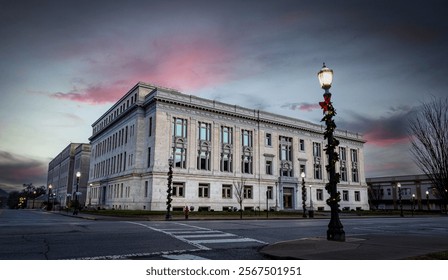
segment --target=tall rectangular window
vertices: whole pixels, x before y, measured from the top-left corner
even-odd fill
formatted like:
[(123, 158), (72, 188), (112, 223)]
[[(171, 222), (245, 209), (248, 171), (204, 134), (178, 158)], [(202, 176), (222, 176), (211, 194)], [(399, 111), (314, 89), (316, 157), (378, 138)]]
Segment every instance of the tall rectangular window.
[(268, 175), (272, 175), (272, 169), (273, 169), (272, 165), (272, 161), (270, 158), (268, 161), (267, 159), (265, 164), (266, 166), (266, 174)]
[(273, 188), (272, 186), (268, 186), (267, 189), (267, 199), (273, 199)]
[(173, 134), (175, 137), (179, 137), (186, 138), (187, 136), (187, 121), (186, 119), (178, 118), (175, 117), (173, 120), (173, 125), (174, 123), (173, 130), (174, 128)]
[(149, 138), (150, 137), (152, 136), (153, 124), (152, 117), (149, 118), (149, 122), (148, 131), (149, 129), (148, 133)]
[(148, 197), (149, 186), (148, 185), (148, 181), (145, 181), (145, 182), (144, 197)]
[(252, 131), (242, 129), (244, 130), (240, 131), (242, 132), (242, 158), (241, 167), (242, 173), (252, 174), (253, 172), (253, 149), (252, 151), (253, 144)]
[(233, 136), (233, 130), (231, 127), (223, 126), (221, 128), (221, 143), (224, 144), (233, 144), (233, 140), (232, 142)]
[(173, 117), (173, 148), (174, 166), (178, 168), (186, 168), (187, 156), (187, 120), (185, 119)]
[(211, 123), (199, 122), (198, 125), (199, 128), (198, 139), (199, 140), (198, 145), (197, 169), (200, 170), (211, 170)]
[(314, 179), (322, 179), (322, 173), (321, 154), (321, 144), (316, 142), (313, 142), (313, 156), (314, 160), (313, 165), (314, 169), (313, 171), (314, 175)]
[(199, 140), (206, 141), (211, 141), (211, 124), (209, 123), (199, 122)]
[(355, 149), (351, 149), (351, 159), (352, 177), (352, 181), (355, 182), (359, 182), (358, 169), (358, 151)]
[(151, 147), (148, 147), (147, 152), (148, 153), (147, 156), (147, 166), (149, 169), (151, 162)]
[(343, 201), (349, 201), (349, 194), (348, 190), (343, 190)]
[(323, 190), (321, 189), (317, 189), (316, 192), (316, 198), (318, 201), (322, 201), (323, 199)]
[(233, 138), (233, 129), (230, 127), (225, 126), (221, 126), (220, 139), (221, 144), (220, 165), (220, 171), (225, 172), (233, 172)]
[(348, 181), (347, 180), (347, 171), (346, 166), (347, 166), (346, 162), (347, 158), (346, 153), (346, 148), (342, 147), (339, 148), (340, 167), (340, 180), (344, 182)]
[(305, 151), (305, 143), (304, 139), (300, 139), (299, 142), (299, 150), (303, 152)]
[(271, 147), (272, 145), (272, 134), (268, 133), (266, 133), (265, 138), (265, 144), (266, 146)]
[(253, 197), (253, 187), (251, 186), (244, 186), (243, 192), (244, 191), (243, 195), (244, 199), (252, 199)]
[(355, 191), (355, 201), (361, 201), (360, 191)]

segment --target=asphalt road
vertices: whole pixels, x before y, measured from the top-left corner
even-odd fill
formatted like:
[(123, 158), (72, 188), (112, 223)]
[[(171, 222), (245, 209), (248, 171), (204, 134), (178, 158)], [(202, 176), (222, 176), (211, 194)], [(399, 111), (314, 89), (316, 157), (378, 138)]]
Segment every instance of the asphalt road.
[[(89, 220), (37, 210), (18, 210), (0, 209), (0, 259), (5, 260), (116, 259), (215, 259), (223, 260), (232, 259), (266, 259), (258, 251), (262, 246), (282, 241), (310, 237), (319, 237), (326, 236), (328, 219), (266, 220), (204, 220), (168, 221), (94, 220)], [(341, 218), (347, 237), (352, 237), (372, 234), (417, 235), (427, 239), (433, 236), (448, 236), (448, 217), (444, 216), (404, 217)]]

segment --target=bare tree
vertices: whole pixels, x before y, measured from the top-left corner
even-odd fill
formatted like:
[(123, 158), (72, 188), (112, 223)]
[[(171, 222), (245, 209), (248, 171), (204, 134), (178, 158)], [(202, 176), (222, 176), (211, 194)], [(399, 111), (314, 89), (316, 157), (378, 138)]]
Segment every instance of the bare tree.
[(242, 219), (243, 209), (243, 202), (245, 198), (244, 195), (244, 189), (246, 181), (242, 176), (239, 181), (233, 182), (233, 186), (235, 195), (235, 197), (240, 207), (239, 209), (240, 215), (240, 219)]
[(379, 184), (369, 184), (368, 188), (368, 192), (369, 202), (374, 206), (377, 211), (379, 207), (379, 205), (383, 197), (383, 190)]
[(409, 125), (409, 130), (411, 141), (411, 152), (417, 165), (430, 179), (436, 190), (434, 194), (441, 199), (442, 204), (446, 207), (448, 200), (448, 110), (448, 98), (443, 98), (439, 99), (433, 98), (432, 102), (424, 103), (416, 117), (410, 120)]

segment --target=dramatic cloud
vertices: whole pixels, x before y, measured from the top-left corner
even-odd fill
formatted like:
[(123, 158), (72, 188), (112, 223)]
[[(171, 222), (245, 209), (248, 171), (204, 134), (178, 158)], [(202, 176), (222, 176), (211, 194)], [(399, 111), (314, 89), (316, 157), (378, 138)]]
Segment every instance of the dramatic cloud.
[(43, 184), (46, 182), (47, 169), (47, 163), (42, 162), (37, 160), (14, 154), (4, 151), (0, 151), (0, 171), (1, 177), (0, 188), (1, 188), (7, 191), (12, 190), (21, 190), (24, 183)]
[(314, 104), (303, 102), (299, 103), (295, 103), (282, 105), (281, 108), (287, 108), (293, 110), (305, 111), (309, 112), (320, 108), (319, 104)]

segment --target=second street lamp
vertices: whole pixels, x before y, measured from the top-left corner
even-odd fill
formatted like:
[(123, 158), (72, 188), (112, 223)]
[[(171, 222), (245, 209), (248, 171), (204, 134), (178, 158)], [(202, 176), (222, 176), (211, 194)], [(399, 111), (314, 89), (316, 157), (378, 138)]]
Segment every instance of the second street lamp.
[(402, 197), (401, 187), (401, 183), (397, 183), (397, 188), (399, 199), (400, 215), (400, 217), (404, 217), (403, 212)]
[(173, 158), (171, 158), (168, 160), (169, 166), (169, 170), (167, 174), (168, 176), (167, 181), (167, 203), (166, 201), (167, 208), (166, 206), (167, 211), (166, 213), (165, 220), (171, 220), (171, 215), (170, 210), (171, 212), (171, 207), (172, 197), (171, 199), (172, 193), (172, 184), (173, 170), (172, 172), (173, 164)]
[(318, 73), (318, 78), (322, 89), (326, 90), (323, 95), (324, 101), (319, 103), (319, 104), (323, 110), (324, 116), (321, 121), (325, 121), (326, 127), (324, 134), (324, 139), (327, 139), (327, 144), (325, 150), (328, 157), (328, 164), (326, 165), (326, 169), (329, 174), (329, 183), (326, 184), (326, 189), (330, 195), (330, 199), (327, 199), (327, 203), (330, 207), (331, 211), (331, 218), (328, 226), (327, 235), (327, 240), (336, 241), (345, 241), (345, 233), (343, 229), (343, 226), (339, 218), (339, 208), (340, 194), (337, 190), (337, 185), (340, 181), (340, 177), (339, 173), (336, 173), (335, 166), (336, 162), (339, 160), (339, 156), (335, 149), (339, 145), (339, 141), (334, 138), (333, 134), (336, 128), (336, 125), (333, 119), (336, 113), (331, 101), (331, 94), (328, 90), (331, 88), (333, 77), (333, 70), (326, 67), (324, 62), (322, 69)]
[(79, 182), (81, 175), (82, 174), (78, 171), (76, 174), (76, 184), (75, 201), (74, 210), (73, 215), (77, 215), (79, 210), (79, 203), (78, 196)]
[(303, 172), (301, 173), (302, 183), (302, 204), (303, 212), (302, 216), (303, 218), (307, 218), (306, 211), (306, 202), (307, 196), (305, 184), (305, 172)]

